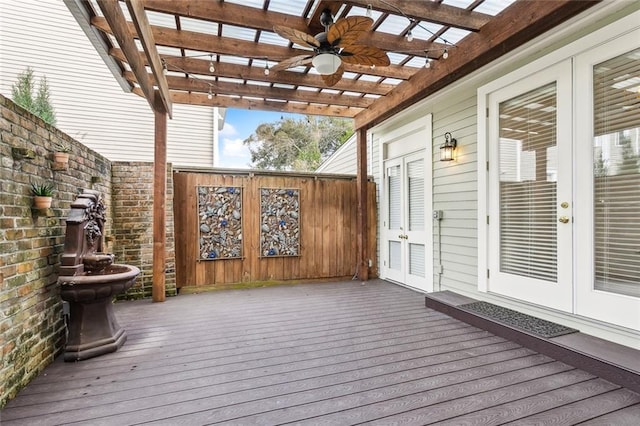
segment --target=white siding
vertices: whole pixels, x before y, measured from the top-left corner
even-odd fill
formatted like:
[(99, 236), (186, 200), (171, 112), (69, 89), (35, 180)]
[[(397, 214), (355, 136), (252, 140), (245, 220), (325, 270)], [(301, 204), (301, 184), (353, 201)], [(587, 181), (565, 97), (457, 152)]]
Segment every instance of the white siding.
[[(4, 0), (0, 3), (0, 92), (11, 99), (11, 88), (18, 75), (28, 67), (33, 68), (37, 84), (41, 76), (46, 75), (50, 88), (52, 103), (56, 110), (58, 128), (113, 161), (153, 161), (154, 131), (154, 117), (149, 105), (143, 98), (123, 91), (78, 24), (62, 1)], [(213, 108), (174, 105), (173, 119), (168, 121), (168, 161), (178, 165), (209, 166), (213, 164)]]
[(328, 158), (319, 166), (316, 172), (320, 173), (343, 174), (357, 174), (357, 153), (356, 149), (357, 145), (357, 136), (355, 132), (346, 142), (342, 145)]

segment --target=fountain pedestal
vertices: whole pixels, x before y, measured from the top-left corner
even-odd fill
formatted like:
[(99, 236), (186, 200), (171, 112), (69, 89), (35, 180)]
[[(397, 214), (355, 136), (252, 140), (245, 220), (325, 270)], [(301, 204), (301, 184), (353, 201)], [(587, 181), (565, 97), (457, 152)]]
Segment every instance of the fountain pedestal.
[(113, 311), (113, 297), (129, 289), (135, 282), (140, 271), (136, 266), (112, 263), (114, 258), (112, 254), (101, 253), (104, 215), (104, 208), (97, 193), (85, 190), (73, 204), (67, 220), (67, 228), (59, 278), (62, 299), (70, 304), (70, 313), (67, 342), (64, 353), (64, 361), (78, 361), (117, 351), (126, 342), (126, 332), (118, 323)]

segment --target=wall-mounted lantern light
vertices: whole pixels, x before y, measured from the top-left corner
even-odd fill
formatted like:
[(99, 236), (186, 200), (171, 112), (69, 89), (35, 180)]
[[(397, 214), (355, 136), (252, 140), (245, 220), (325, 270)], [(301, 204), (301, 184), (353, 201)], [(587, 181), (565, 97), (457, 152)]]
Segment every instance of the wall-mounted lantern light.
[(446, 131), (445, 135), (445, 143), (440, 146), (440, 161), (452, 161), (454, 158), (454, 151), (457, 145), (457, 140), (450, 135), (452, 134)]

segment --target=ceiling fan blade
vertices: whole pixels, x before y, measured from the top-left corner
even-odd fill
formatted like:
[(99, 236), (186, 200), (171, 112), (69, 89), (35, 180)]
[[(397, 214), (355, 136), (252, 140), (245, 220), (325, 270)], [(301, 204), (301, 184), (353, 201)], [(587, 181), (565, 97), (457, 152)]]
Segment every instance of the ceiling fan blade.
[(305, 47), (312, 48), (316, 48), (320, 46), (320, 43), (312, 36), (308, 34), (290, 27), (280, 26), (274, 26), (273, 28), (276, 33), (282, 37), (287, 39), (294, 43)]
[(327, 34), (327, 41), (332, 45), (336, 46), (351, 45), (364, 36), (366, 32), (370, 29), (373, 23), (373, 19), (363, 16), (353, 16), (339, 19), (336, 23), (329, 27)]
[(338, 68), (335, 73), (326, 75), (320, 75), (327, 86), (332, 86), (334, 85), (341, 80), (342, 77), (344, 72), (344, 66), (342, 63)]
[(280, 71), (285, 69), (292, 68), (297, 66), (306, 65), (310, 63), (314, 55), (299, 55), (282, 61), (277, 64), (270, 69), (273, 71)]
[(345, 46), (340, 53), (340, 56), (343, 62), (350, 64), (366, 65), (373, 66), (386, 66), (390, 65), (390, 61), (385, 51), (373, 46), (355, 45)]

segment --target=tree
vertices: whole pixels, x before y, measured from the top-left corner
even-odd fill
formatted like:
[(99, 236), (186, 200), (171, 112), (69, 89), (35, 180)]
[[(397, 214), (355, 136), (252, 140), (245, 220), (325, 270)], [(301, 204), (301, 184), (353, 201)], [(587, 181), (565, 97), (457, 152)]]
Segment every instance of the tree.
[(251, 153), (253, 166), (260, 169), (310, 171), (314, 170), (353, 134), (353, 124), (351, 120), (329, 117), (318, 117), (309, 116), (301, 119), (285, 118), (273, 123), (263, 123), (243, 143), (248, 146)]
[(32, 69), (29, 67), (19, 75), (17, 81), (12, 87), (12, 97), (14, 102), (18, 105), (29, 111), (40, 118), (47, 123), (55, 126), (56, 123), (55, 110), (50, 100), (50, 93), (48, 83), (45, 75), (41, 79), (37, 93), (34, 99), (34, 74)]

